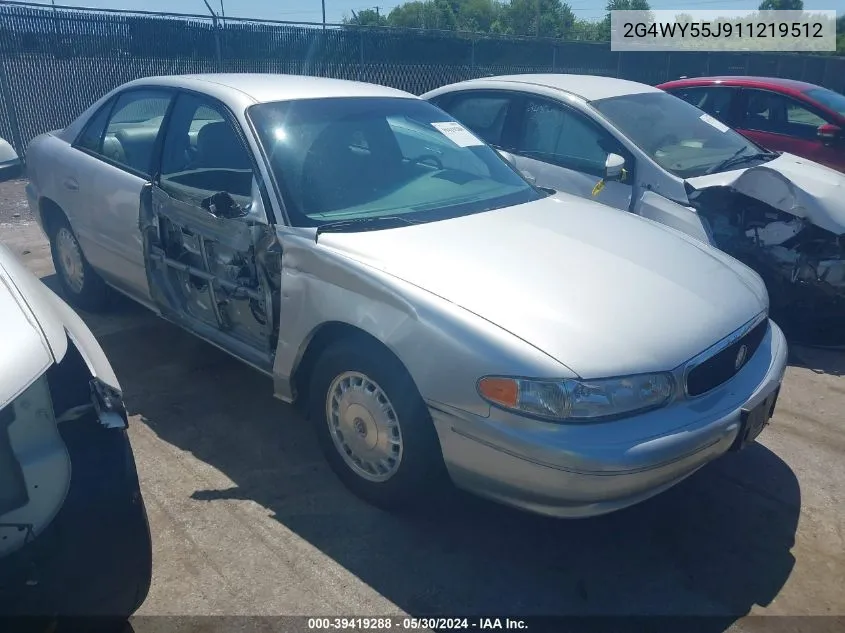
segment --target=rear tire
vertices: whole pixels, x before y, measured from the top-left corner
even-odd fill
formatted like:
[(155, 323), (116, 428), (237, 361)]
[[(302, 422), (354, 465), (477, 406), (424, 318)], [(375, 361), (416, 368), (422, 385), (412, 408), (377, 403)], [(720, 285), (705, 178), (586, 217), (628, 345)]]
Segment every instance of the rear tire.
[(66, 218), (62, 215), (55, 220), (51, 229), (50, 241), (53, 263), (64, 295), (73, 306), (86, 311), (93, 312), (103, 311), (110, 305), (111, 293), (110, 289), (100, 276), (96, 273), (87, 261), (76, 237)]
[(318, 359), (312, 372), (309, 394), (309, 412), (325, 457), (336, 474), (352, 492), (375, 506), (390, 510), (409, 509), (442, 493), (448, 480), (437, 435), (428, 410), (405, 367), (388, 351), (374, 344), (355, 340), (343, 340), (325, 350)]

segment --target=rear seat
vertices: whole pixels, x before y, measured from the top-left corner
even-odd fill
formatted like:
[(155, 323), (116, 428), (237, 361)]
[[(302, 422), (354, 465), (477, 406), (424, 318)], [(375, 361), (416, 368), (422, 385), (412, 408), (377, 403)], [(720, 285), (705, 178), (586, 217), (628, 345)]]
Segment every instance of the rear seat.
[[(135, 127), (120, 129), (113, 134), (116, 144), (114, 148), (115, 152), (122, 155), (122, 158), (113, 158), (123, 164), (142, 172), (148, 172), (150, 168), (155, 141), (158, 133), (158, 127)], [(109, 136), (105, 143), (109, 143)]]

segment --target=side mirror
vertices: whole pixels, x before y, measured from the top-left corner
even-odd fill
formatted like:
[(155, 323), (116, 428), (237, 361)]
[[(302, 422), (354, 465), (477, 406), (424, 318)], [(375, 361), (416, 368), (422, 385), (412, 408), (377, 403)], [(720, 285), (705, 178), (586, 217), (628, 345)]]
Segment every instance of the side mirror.
[(201, 206), (215, 216), (220, 218), (229, 219), (241, 217), (246, 215), (247, 211), (240, 206), (228, 192), (218, 192), (203, 200)]
[(502, 158), (512, 165), (515, 165), (515, 157), (509, 152), (505, 150), (496, 148), (496, 150)]
[(843, 129), (836, 125), (832, 124), (823, 124), (817, 128), (817, 136), (823, 143), (828, 145), (844, 139), (845, 137), (843, 134)]
[(623, 178), (625, 162), (624, 158), (618, 154), (610, 153), (607, 157), (605, 165), (604, 181), (621, 181)]

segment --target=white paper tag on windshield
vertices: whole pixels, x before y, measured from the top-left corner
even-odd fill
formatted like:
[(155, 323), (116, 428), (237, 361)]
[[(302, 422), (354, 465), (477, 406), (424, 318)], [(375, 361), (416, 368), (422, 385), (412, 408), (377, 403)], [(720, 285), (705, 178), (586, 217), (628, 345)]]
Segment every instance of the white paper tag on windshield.
[(730, 128), (708, 114), (705, 113), (701, 115), (700, 119), (706, 123), (710, 125), (719, 131), (723, 133), (729, 130)]
[(460, 147), (481, 146), (483, 142), (461, 125), (455, 122), (433, 122), (431, 125), (454, 143)]

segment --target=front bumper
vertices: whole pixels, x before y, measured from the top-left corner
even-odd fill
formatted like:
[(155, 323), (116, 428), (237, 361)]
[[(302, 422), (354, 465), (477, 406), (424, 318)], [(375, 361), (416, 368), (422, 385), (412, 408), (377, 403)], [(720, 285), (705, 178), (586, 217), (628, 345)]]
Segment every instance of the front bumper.
[(19, 176), (23, 173), (23, 167), (20, 159), (12, 159), (4, 162), (0, 162), (0, 181), (15, 178)]
[(132, 614), (144, 600), (150, 586), (152, 565), (151, 537), (131, 446), (126, 429), (106, 428), (93, 412), (79, 419), (59, 424), (60, 432), (71, 459), (72, 473), (70, 488), (60, 511), (47, 528), (21, 549), (0, 560), (0, 615), (51, 618), (55, 616), (93, 616), (125, 618)]
[(730, 449), (740, 430), (741, 409), (762, 403), (782, 382), (787, 360), (787, 343), (779, 327), (770, 321), (770, 328), (756, 353), (735, 377), (702, 397), (678, 401), (665, 408), (631, 418), (602, 423), (582, 424), (553, 424), (529, 420), (494, 410), (485, 418), (429, 401), (429, 407), (437, 430), (448, 471), (456, 485), (473, 493), (533, 512), (560, 517), (585, 517), (603, 514), (638, 503), (673, 486)]

